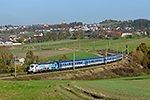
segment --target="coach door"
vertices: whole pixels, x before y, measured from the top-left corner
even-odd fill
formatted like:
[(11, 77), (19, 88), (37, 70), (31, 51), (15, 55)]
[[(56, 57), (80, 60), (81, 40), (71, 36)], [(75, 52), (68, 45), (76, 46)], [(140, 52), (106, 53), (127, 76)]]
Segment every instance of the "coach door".
[(85, 61), (85, 66), (88, 66), (88, 61)]

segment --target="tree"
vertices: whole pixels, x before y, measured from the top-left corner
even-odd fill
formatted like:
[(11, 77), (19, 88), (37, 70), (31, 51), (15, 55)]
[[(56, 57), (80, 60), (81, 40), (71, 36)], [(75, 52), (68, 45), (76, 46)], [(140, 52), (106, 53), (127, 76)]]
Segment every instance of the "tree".
[(22, 38), (21, 36), (18, 40), (19, 43), (22, 43), (24, 40), (23, 36)]
[(141, 64), (146, 68), (148, 68), (148, 65), (149, 61), (148, 56), (145, 55), (142, 60), (142, 63)]
[(141, 43), (140, 46), (137, 47), (137, 50), (139, 50), (143, 52), (145, 56), (146, 55), (147, 55), (149, 49), (148, 48), (146, 44), (145, 43)]
[(67, 59), (69, 58), (65, 55), (64, 55), (60, 57), (59, 61), (69, 60)]
[(79, 30), (79, 32), (80, 38), (84, 39), (85, 38), (84, 31), (83, 30)]
[(28, 50), (26, 54), (26, 64), (29, 65), (33, 63), (34, 61), (34, 57), (35, 59), (33, 52), (30, 50)]
[(79, 34), (76, 30), (72, 35), (72, 39), (77, 39)]
[(141, 63), (143, 59), (144, 54), (141, 52), (143, 51), (137, 50), (134, 49), (132, 52), (132, 60), (137, 63), (140, 64), (141, 64)]
[(133, 61), (140, 64), (146, 68), (150, 68), (150, 51), (146, 44), (145, 43), (141, 43), (140, 46), (138, 46), (136, 50), (134, 49), (133, 48), (132, 55)]
[(58, 34), (58, 38), (59, 40), (64, 39), (64, 34), (61, 30)]
[(0, 59), (2, 59), (3, 60), (5, 65), (11, 65), (13, 61), (13, 55), (8, 48), (4, 47), (2, 48), (0, 48)]
[(71, 36), (70, 32), (67, 28), (66, 32), (66, 36)]

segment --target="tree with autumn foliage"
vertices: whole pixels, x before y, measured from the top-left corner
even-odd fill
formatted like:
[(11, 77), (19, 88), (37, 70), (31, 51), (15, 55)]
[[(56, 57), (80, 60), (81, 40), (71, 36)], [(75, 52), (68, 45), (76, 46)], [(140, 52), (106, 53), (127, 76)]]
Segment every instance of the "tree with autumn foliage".
[(144, 43), (141, 43), (140, 46), (137, 47), (137, 49), (133, 49), (132, 54), (132, 60), (135, 64), (136, 63), (140, 64), (146, 68), (150, 68), (150, 51), (149, 47), (146, 47), (148, 46)]
[(64, 55), (60, 57), (59, 61), (63, 61), (68, 60), (68, 57), (65, 55)]
[(22, 43), (24, 40), (23, 36), (22, 38), (21, 36), (18, 40), (19, 43)]
[(8, 48), (4, 47), (1, 47), (0, 50), (0, 73), (2, 73), (6, 72), (6, 68), (13, 65), (14, 60), (13, 55)]
[(33, 52), (30, 50), (28, 50), (26, 54), (26, 64), (29, 65), (33, 63), (34, 61), (34, 57), (35, 59)]

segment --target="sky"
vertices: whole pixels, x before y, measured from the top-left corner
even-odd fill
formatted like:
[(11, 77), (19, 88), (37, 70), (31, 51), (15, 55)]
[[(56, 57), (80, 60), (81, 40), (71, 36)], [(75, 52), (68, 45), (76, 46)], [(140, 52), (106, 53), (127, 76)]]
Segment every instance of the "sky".
[(60, 24), (64, 19), (66, 23), (75, 22), (75, 21), (80, 22), (86, 23), (87, 24), (98, 23), (107, 19), (122, 20), (132, 20), (141, 18), (146, 19), (150, 19), (150, 0), (1, 0), (0, 3), (0, 25), (23, 25), (44, 24)]

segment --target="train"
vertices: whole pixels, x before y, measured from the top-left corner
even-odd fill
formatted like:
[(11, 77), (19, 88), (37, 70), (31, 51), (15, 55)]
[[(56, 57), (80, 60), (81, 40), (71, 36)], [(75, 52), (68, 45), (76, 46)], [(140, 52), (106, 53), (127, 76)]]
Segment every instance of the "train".
[(49, 71), (58, 70), (69, 69), (75, 67), (73, 68), (84, 67), (95, 65), (104, 64), (107, 62), (108, 63), (117, 61), (122, 59), (123, 58), (123, 54), (115, 54), (115, 55), (104, 57), (100, 57), (90, 58), (84, 59), (70, 60), (62, 61), (58, 61), (51, 63), (34, 64), (30, 64), (28, 73), (32, 73), (45, 72)]

